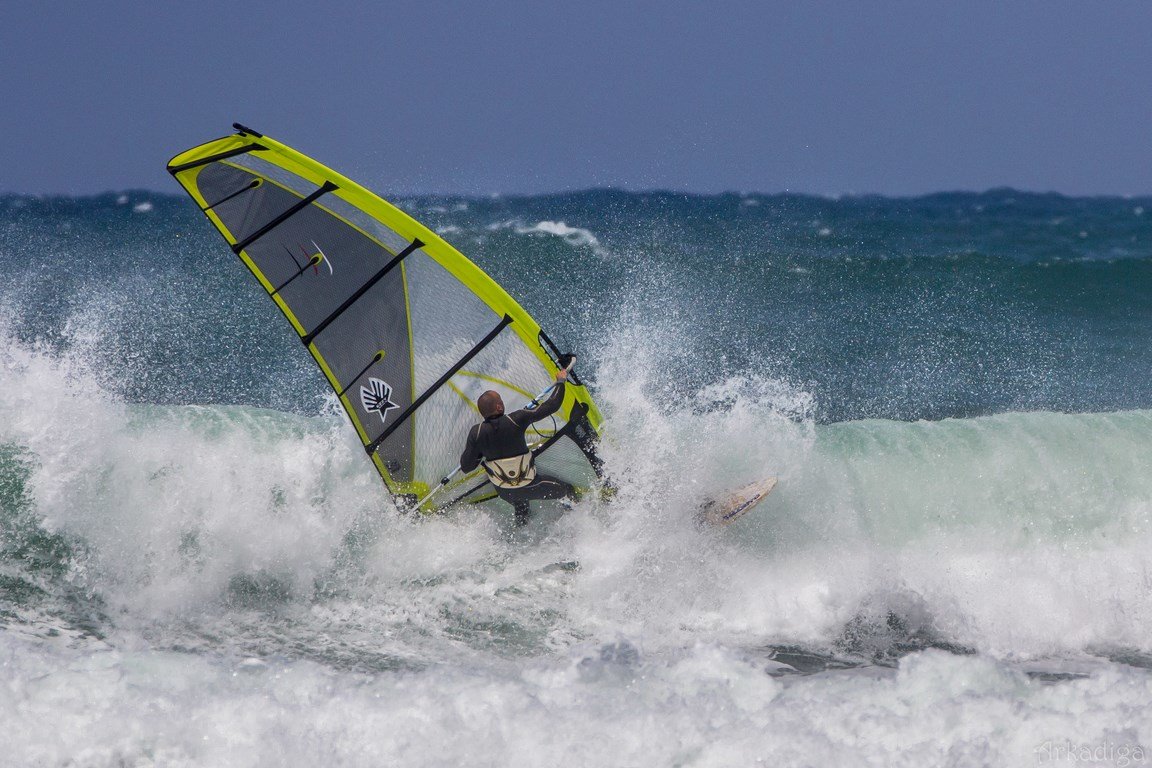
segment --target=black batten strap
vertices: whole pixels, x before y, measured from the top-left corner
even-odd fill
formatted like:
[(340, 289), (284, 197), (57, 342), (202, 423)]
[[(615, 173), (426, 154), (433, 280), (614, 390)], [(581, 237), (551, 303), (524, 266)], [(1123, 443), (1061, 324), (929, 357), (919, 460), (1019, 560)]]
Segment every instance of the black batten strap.
[(247, 191), (254, 189), (259, 186), (263, 181), (259, 178), (254, 178), (251, 182), (244, 187), (209, 205), (201, 209), (203, 212), (207, 212)]
[(425, 391), (388, 426), (382, 434), (365, 447), (366, 452), (370, 455), (378, 448), (380, 444), (402, 424), (425, 402), (486, 346), (498, 336), (503, 329), (513, 321), (509, 315), (505, 315), (495, 328), (490, 332), (450, 369)]
[(257, 150), (266, 150), (266, 147), (258, 143), (252, 143), (220, 153), (195, 160), (175, 166), (168, 165), (167, 169), (170, 174), (174, 175), (190, 169)]
[(306, 197), (300, 200), (288, 209), (247, 237), (231, 246), (234, 253), (238, 254), (254, 242), (299, 212), (325, 194), (340, 188), (328, 180), (322, 186)]
[(322, 257), (318, 254), (311, 258), (308, 262), (299, 268), (298, 271), (270, 292), (270, 296), (274, 296), (299, 277), (310, 267), (317, 266), (320, 262)]
[(416, 238), (337, 308), (310, 332), (302, 337), (302, 341), (306, 347), (332, 322), (351, 306), (405, 258), (413, 252), (425, 244)]
[(378, 351), (373, 357), (369, 363), (346, 385), (337, 393), (338, 397), (342, 397), (351, 387), (355, 385), (364, 374), (374, 365), (383, 359), (385, 355), (385, 351)]

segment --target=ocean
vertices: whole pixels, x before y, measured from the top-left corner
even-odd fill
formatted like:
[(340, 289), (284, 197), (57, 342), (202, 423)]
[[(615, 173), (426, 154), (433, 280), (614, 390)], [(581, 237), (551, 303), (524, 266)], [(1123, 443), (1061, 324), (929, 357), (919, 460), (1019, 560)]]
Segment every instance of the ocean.
[[(604, 460), (619, 493), (541, 513), (527, 530), (513, 535), (510, 514), (464, 508), (418, 522), (397, 513), (313, 362), (261, 288), (187, 198), (138, 190), (84, 198), (0, 196), (0, 720), (0, 766), (325, 766), (1140, 765), (1152, 762), (1152, 207), (1152, 199), (1078, 198), (1003, 190), (906, 198), (594, 191), (525, 197), (417, 197), (398, 200), (501, 282), (579, 362), (605, 417)], [(781, 485), (755, 512), (724, 529), (700, 528), (693, 511), (704, 498), (769, 474)]]

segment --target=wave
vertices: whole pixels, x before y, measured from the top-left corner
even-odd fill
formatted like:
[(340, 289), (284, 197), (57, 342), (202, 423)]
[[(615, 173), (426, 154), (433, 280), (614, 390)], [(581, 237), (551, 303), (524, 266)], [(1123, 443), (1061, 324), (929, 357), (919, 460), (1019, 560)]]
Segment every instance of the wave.
[[(929, 651), (906, 659), (899, 672), (841, 675), (834, 679), (779, 680), (764, 659), (705, 644), (669, 657), (651, 656), (622, 643), (588, 648), (556, 661), (530, 659), (511, 669), (435, 667), (418, 674), (378, 675), (339, 674), (312, 663), (242, 657), (213, 660), (192, 654), (130, 650), (81, 656), (58, 646), (25, 643), (0, 635), (7, 673), (24, 683), (0, 690), (0, 701), (11, 705), (5, 757), (14, 765), (64, 764), (80, 755), (90, 764), (165, 762), (178, 765), (259, 766), (496, 764), (520, 767), (547, 764), (728, 766), (761, 760), (775, 764), (879, 764), (910, 767), (937, 763), (942, 753), (955, 765), (1019, 765), (1068, 760), (1068, 754), (1117, 766), (1140, 765), (1147, 757), (1144, 710), (1152, 700), (1149, 677), (1118, 667), (1053, 687), (991, 660)], [(866, 737), (857, 736), (860, 721), (867, 724)]]
[(485, 228), (489, 231), (498, 231), (510, 229), (521, 235), (543, 235), (555, 237), (574, 247), (586, 247), (590, 249), (597, 255), (603, 257), (610, 255), (608, 251), (602, 246), (598, 238), (588, 229), (570, 226), (563, 221), (554, 221), (546, 220), (540, 221), (533, 225), (527, 225), (517, 219), (492, 223)]
[[(0, 361), (5, 531), (0, 557), (12, 611), (40, 610), (106, 631), (162, 623), (161, 646), (200, 647), (206, 632), (246, 649), (311, 654), (332, 664), (428, 664), (464, 653), (539, 653), (625, 635), (646, 646), (680, 648), (699, 641), (751, 646), (795, 644), (819, 652), (868, 646), (892, 623), (940, 643), (1006, 656), (1043, 656), (1111, 647), (1146, 653), (1152, 632), (1148, 603), (1148, 390), (1144, 350), (1148, 261), (1022, 263), (980, 253), (945, 258), (955, 241), (873, 215), (892, 201), (819, 201), (764, 197), (741, 213), (738, 196), (684, 197), (592, 194), (548, 199), (473, 201), (462, 212), (442, 200), (441, 224), (487, 234), (486, 222), (503, 221), (498, 251), (477, 256), (503, 284), (534, 284), (525, 301), (548, 327), (567, 328), (589, 352), (582, 365), (612, 428), (603, 452), (620, 489), (615, 499), (545, 516), (526, 542), (512, 542), (506, 515), (466, 510), (418, 525), (396, 515), (298, 343), (232, 259), (209, 257), (219, 245), (176, 236), (201, 225), (162, 195), (146, 217), (109, 195), (96, 214), (82, 201), (24, 200), (0, 238), (0, 255), (12, 270), (4, 291)], [(728, 531), (699, 530), (693, 513), (700, 500), (767, 473), (780, 475), (781, 486), (755, 514)], [(1068, 232), (1087, 231), (1079, 217), (1144, 221), (1119, 201), (1065, 201)], [(583, 221), (619, 258), (599, 263), (563, 241), (581, 234), (561, 221)], [(904, 226), (919, 233), (906, 261), (887, 252)], [(855, 227), (874, 228), (859, 249), (835, 244)], [(989, 206), (1018, 212), (1022, 204), (991, 196), (973, 204)], [(291, 631), (268, 633), (266, 611), (284, 618)], [(621, 233), (640, 211), (646, 225), (631, 241)], [(784, 239), (764, 238), (767, 220), (781, 224)], [(966, 415), (924, 422), (859, 416), (914, 417)], [(580, 570), (545, 569), (576, 561)]]
[[(83, 370), (65, 360), (10, 344), (0, 368), (0, 409), (11, 415), (0, 432), (4, 447), (5, 573), (49, 596), (9, 591), (12, 608), (62, 607), (88, 595), (86, 612), (73, 611), (72, 624), (104, 620), (117, 627), (163, 624), (167, 644), (187, 647), (201, 642), (179, 627), (193, 615), (211, 623), (213, 635), (248, 649), (311, 654), (335, 664), (422, 664), (460, 654), (460, 643), (476, 651), (528, 652), (625, 634), (650, 649), (679, 648), (704, 640), (738, 646), (797, 644), (812, 649), (860, 648), (859, 637), (897, 621), (938, 641), (1005, 657), (1038, 657), (1112, 649), (1152, 652), (1150, 524), (1152, 520), (1152, 411), (1088, 414), (1022, 413), (934, 422), (864, 421), (819, 426), (810, 395), (769, 379), (732, 379), (670, 402), (647, 379), (617, 375), (615, 367), (658, 372), (636, 353), (602, 362), (600, 398), (612, 426), (603, 451), (619, 490), (612, 501), (585, 500), (571, 511), (545, 513), (524, 547), (499, 511), (463, 510), (417, 524), (395, 512), (336, 409), (311, 417), (237, 406), (156, 406), (120, 404)], [(781, 477), (779, 489), (754, 513), (727, 530), (701, 530), (693, 513), (703, 499), (767, 473)], [(292, 618), (288, 641), (267, 630), (267, 610)], [(22, 543), (36, 539), (46, 568), (29, 570)], [(575, 563), (572, 574), (549, 564)]]
[[(12, 714), (11, 763), (168, 761), (202, 764), (329, 763), (335, 743), (348, 764), (472, 759), (497, 764), (637, 762), (641, 763), (860, 762), (860, 740), (844, 738), (844, 723), (868, 721), (876, 762), (929, 762), (943, 750), (963, 764), (1035, 761), (1054, 732), (1086, 746), (1137, 732), (1151, 696), (1152, 588), (1148, 268), (1146, 200), (1048, 198), (1002, 191), (908, 199), (596, 192), (527, 198), (405, 200), (454, 240), (582, 356), (580, 376), (592, 386), (610, 429), (602, 448), (617, 494), (541, 510), (527, 530), (514, 531), (507, 510), (464, 508), (418, 522), (397, 513), (298, 339), (185, 199), (137, 192), (88, 199), (0, 197), (0, 572), (0, 710)], [(699, 501), (769, 473), (782, 482), (755, 512), (725, 530), (699, 526)], [(614, 258), (590, 259), (591, 237)], [(855, 670), (787, 680), (800, 671)]]
[[(1152, 413), (1145, 411), (1093, 414), (1021, 413), (933, 422), (862, 421), (819, 426), (805, 419), (785, 387), (765, 392), (763, 382), (733, 381), (725, 385), (725, 397), (699, 412), (701, 396), (689, 407), (647, 411), (650, 421), (631, 430), (662, 446), (658, 457), (641, 437), (612, 459), (627, 465), (632, 483), (618, 533), (628, 542), (632, 569), (622, 582), (618, 570), (604, 573), (602, 603), (619, 605), (615, 620), (677, 643), (716, 631), (728, 642), (800, 644), (828, 649), (853, 646), (862, 629), (884, 635), (893, 621), (940, 642), (1007, 657), (1040, 657), (1120, 647), (1149, 651), (1152, 517)], [(751, 515), (713, 538), (686, 524), (698, 500), (768, 473), (781, 477), (777, 491)], [(693, 610), (684, 611), (685, 595), (692, 595)]]
[[(1115, 729), (1131, 733), (1152, 696), (1146, 667), (1152, 666), (1150, 411), (1084, 414), (1022, 413), (931, 422), (862, 421), (820, 425), (811, 394), (769, 377), (727, 379), (678, 398), (662, 387), (664, 337), (646, 347), (623, 334), (593, 369), (610, 428), (603, 452), (619, 489), (614, 498), (543, 511), (527, 531), (513, 532), (506, 512), (465, 509), (417, 522), (397, 513), (336, 407), (308, 416), (242, 406), (124, 404), (82, 360), (8, 340), (0, 357), (0, 565), (0, 655), (14, 684), (0, 687), (0, 704), (16, 714), (9, 752), (16, 765), (83, 754), (103, 762), (146, 756), (196, 763), (323, 762), (338, 742), (349, 765), (413, 758), (412, 739), (440, 745), (435, 755), (533, 765), (579, 754), (590, 763), (651, 760), (653, 747), (632, 738), (639, 727), (665, 745), (659, 759), (725, 765), (771, 754), (786, 763), (799, 751), (850, 764), (861, 748), (843, 739), (843, 721), (867, 714), (878, 740), (867, 749), (892, 764), (923, 762), (924, 732), (963, 762), (1022, 762), (1050, 748), (1053, 730), (1076, 743), (1097, 744)], [(701, 528), (694, 513), (699, 500), (768, 472), (782, 483), (759, 508), (727, 529)], [(250, 739), (270, 718), (278, 724), (276, 738)], [(1085, 710), (1102, 713), (1098, 730), (1083, 725)], [(795, 679), (797, 671), (858, 669)]]

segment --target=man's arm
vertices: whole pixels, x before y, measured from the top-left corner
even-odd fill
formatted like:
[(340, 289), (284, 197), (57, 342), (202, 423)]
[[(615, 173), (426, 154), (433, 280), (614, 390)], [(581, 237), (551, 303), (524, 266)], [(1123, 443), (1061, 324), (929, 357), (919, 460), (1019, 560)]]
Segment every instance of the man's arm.
[(474, 470), (479, 464), (483, 457), (476, 443), (479, 432), (479, 424), (469, 430), (465, 447), (460, 460), (460, 468), (462, 472), (466, 474)]
[(534, 409), (520, 409), (509, 416), (519, 427), (526, 427), (532, 423), (548, 417), (555, 413), (560, 407), (563, 401), (566, 387), (565, 381), (561, 379), (556, 384), (551, 395)]

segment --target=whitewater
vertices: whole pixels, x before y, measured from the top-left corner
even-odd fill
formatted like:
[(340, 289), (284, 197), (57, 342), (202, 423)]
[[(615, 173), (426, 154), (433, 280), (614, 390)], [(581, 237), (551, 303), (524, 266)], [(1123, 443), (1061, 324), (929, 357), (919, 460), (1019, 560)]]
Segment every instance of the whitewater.
[[(1003, 192), (910, 200), (598, 194), (486, 200), (418, 199), (404, 202), (504, 283), (548, 328), (565, 328), (608, 424), (603, 454), (619, 493), (543, 512), (525, 532), (513, 531), (509, 515), (462, 508), (419, 522), (398, 513), (306, 354), (249, 276), (182, 200), (141, 192), (95, 199), (0, 199), (0, 340), (0, 710), (4, 765), (914, 765), (1140, 765), (1152, 760), (1152, 489), (1149, 298), (1152, 237), (1140, 201), (1059, 198)], [(692, 512), (702, 499), (768, 473), (781, 485), (755, 512), (725, 530), (699, 527)], [(515, 287), (527, 269), (535, 279), (526, 296)]]

